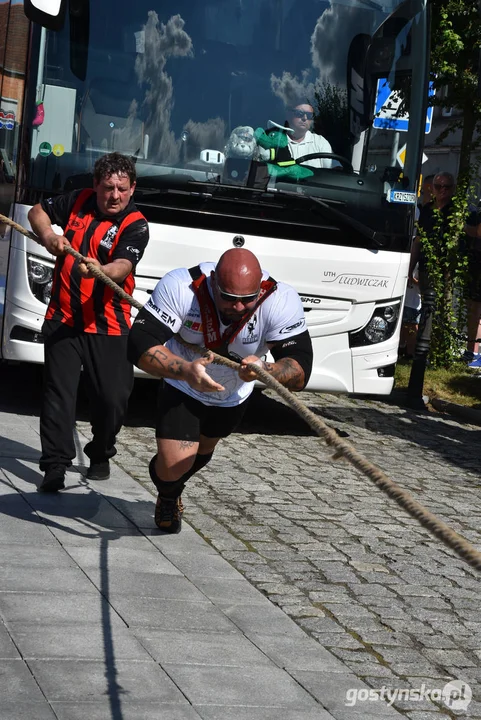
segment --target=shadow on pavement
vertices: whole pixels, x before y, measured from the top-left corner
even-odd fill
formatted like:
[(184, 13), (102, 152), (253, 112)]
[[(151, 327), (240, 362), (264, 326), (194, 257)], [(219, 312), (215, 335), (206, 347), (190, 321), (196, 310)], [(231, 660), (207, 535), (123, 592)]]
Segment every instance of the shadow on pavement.
[[(0, 518), (10, 517), (27, 523), (46, 526), (55, 536), (55, 531), (61, 531), (72, 536), (99, 540), (99, 578), (98, 583), (104, 658), (104, 676), (106, 683), (106, 694), (109, 700), (111, 720), (123, 720), (122, 697), (125, 691), (119, 683), (111, 618), (112, 609), (108, 600), (110, 592), (110, 577), (108, 555), (110, 545), (124, 536), (141, 533), (130, 517), (144, 510), (152, 515), (153, 503), (142, 500), (127, 501), (102, 495), (92, 490), (85, 494), (67, 492), (86, 484), (79, 473), (77, 485), (68, 485), (67, 490), (57, 494), (38, 494), (36, 490), (18, 491), (14, 485), (0, 478)], [(39, 474), (15, 458), (3, 456), (0, 460), (0, 466), (23, 481), (36, 486)], [(13, 451), (30, 460), (31, 449), (21, 443), (10, 441)], [(126, 527), (112, 527), (112, 511), (114, 507), (120, 512), (120, 522)], [(29, 531), (26, 527), (25, 536), (28, 544)], [(76, 527), (72, 526), (71, 521), (75, 521)], [(110, 516), (110, 522), (105, 521)]]
[[(481, 435), (481, 431), (459, 422), (453, 422), (452, 418), (425, 410), (421, 412), (397, 405), (395, 392), (390, 397), (360, 398), (352, 397), (352, 402), (335, 404), (328, 394), (305, 393), (298, 396), (301, 401), (340, 435), (345, 437), (350, 432), (349, 441), (356, 445), (356, 439), (351, 427), (364, 428), (378, 435), (404, 439), (436, 453), (443, 459), (460, 468), (477, 470), (479, 465), (474, 448), (478, 445)], [(307, 423), (293, 410), (282, 402), (256, 389), (238, 432), (242, 434), (280, 435), (306, 437), (317, 435)], [(34, 415), (39, 413), (42, 388), (40, 366), (8, 366), (2, 365), (0, 372), (0, 411)], [(155, 427), (155, 412), (157, 389), (157, 381), (137, 379), (130, 400), (125, 427)], [(88, 400), (81, 382), (79, 389), (77, 409), (77, 419), (88, 420)]]

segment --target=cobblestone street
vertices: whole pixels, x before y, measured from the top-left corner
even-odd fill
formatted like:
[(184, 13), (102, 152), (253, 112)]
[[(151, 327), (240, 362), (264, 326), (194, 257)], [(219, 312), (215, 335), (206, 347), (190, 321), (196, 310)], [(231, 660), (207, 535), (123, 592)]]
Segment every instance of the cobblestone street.
[[(254, 585), (373, 689), (441, 689), (451, 679), (468, 682), (474, 697), (462, 717), (481, 718), (481, 614), (479, 608), (479, 574), (443, 545), (368, 480), (343, 461), (333, 461), (325, 443), (269, 390), (257, 395), (239, 432), (221, 443), (210, 465), (189, 482), (184, 497), (187, 521)], [(479, 429), (435, 413), (422, 414), (380, 401), (304, 393), (298, 397), (424, 506), (481, 549), (481, 485), (479, 477)], [(116, 462), (152, 492), (146, 465), (155, 451), (153, 423), (153, 395), (150, 383), (145, 383), (132, 408), (130, 424), (122, 430)], [(419, 700), (395, 698), (393, 706), (411, 720), (431, 720), (457, 717), (456, 707), (448, 708), (438, 692)], [(375, 703), (358, 699), (353, 717), (372, 717)], [(87, 432), (88, 425), (80, 421), (79, 428)]]

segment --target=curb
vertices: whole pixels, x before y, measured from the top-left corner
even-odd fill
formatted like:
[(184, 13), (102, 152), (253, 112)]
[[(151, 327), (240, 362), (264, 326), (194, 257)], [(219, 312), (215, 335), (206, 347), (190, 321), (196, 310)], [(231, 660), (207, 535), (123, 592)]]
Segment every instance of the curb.
[(481, 411), (473, 408), (467, 407), (436, 398), (430, 398), (429, 404), (437, 410), (441, 412), (445, 412), (464, 420), (469, 423), (481, 426)]
[[(436, 411), (452, 415), (470, 424), (481, 426), (481, 409), (477, 409), (454, 403), (437, 398), (432, 398), (425, 395), (421, 398), (414, 400), (410, 400), (405, 390), (393, 389), (390, 395), (383, 397), (384, 401), (390, 404), (410, 409), (419, 412), (430, 412), (430, 406)], [(368, 396), (372, 399), (379, 400), (380, 396)]]

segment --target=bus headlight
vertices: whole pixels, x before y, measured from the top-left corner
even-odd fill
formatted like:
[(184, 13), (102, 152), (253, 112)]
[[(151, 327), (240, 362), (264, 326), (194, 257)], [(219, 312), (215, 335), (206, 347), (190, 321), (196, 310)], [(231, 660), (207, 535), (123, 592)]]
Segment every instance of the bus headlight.
[(350, 347), (356, 347), (380, 343), (389, 339), (395, 332), (400, 314), (401, 299), (397, 299), (392, 302), (377, 306), (368, 322), (362, 329), (349, 333), (349, 343)]
[(52, 281), (47, 282), (43, 287), (42, 294), (42, 301), (47, 305), (49, 304), (51, 296), (52, 285)]
[(27, 271), (30, 289), (36, 299), (43, 303), (48, 305), (50, 300), (53, 272), (54, 265), (50, 262), (28, 254), (27, 259)]

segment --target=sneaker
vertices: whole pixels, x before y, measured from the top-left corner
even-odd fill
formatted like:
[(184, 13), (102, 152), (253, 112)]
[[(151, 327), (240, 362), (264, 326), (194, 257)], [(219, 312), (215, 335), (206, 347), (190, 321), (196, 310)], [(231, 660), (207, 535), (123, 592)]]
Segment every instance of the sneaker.
[(86, 475), (87, 479), (99, 481), (109, 479), (110, 475), (110, 465), (108, 460), (106, 461), (97, 463), (91, 462), (88, 470)]
[(476, 353), (469, 351), (465, 351), (461, 357), (461, 361), (467, 362), (468, 364), (480, 358), (481, 358), (481, 352)]
[(473, 361), (468, 364), (469, 369), (470, 368), (476, 368), (481, 369), (481, 355), (475, 355)]
[(154, 518), (156, 526), (161, 530), (167, 533), (174, 534), (180, 533), (181, 529), (181, 522), (183, 510), (183, 505), (180, 497), (172, 499), (168, 498), (164, 498), (159, 494), (157, 499)]
[(53, 493), (65, 488), (65, 478), (66, 466), (61, 464), (53, 464), (48, 467), (41, 483), (37, 488), (38, 492), (49, 492)]

